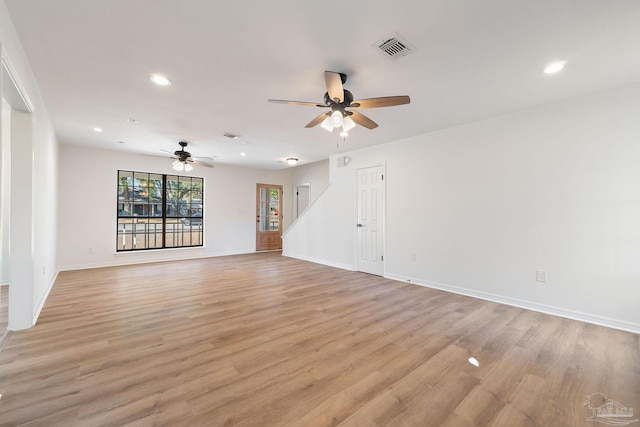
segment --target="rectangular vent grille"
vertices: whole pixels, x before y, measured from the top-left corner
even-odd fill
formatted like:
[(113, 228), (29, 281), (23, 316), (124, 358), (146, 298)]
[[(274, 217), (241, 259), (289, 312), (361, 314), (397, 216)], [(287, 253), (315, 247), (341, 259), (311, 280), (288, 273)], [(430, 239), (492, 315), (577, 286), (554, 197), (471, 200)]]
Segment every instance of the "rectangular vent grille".
[(239, 138), (241, 136), (239, 135), (227, 132), (226, 132), (222, 135), (228, 138), (235, 139)]
[(411, 44), (396, 33), (392, 33), (386, 37), (376, 43), (377, 48), (381, 50), (385, 55), (391, 58), (396, 59), (402, 58), (410, 53), (414, 50), (413, 46)]

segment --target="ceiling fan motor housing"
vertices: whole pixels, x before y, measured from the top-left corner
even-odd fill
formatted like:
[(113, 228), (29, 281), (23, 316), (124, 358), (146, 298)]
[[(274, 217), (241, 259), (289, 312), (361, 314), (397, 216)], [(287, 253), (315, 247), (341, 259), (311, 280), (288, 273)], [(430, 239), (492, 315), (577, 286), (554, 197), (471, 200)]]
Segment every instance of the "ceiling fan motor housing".
[(353, 97), (352, 93), (348, 90), (344, 89), (343, 91), (344, 93), (343, 98), (344, 98), (342, 103), (337, 103), (331, 99), (328, 93), (329, 92), (325, 92), (324, 97), (324, 104), (330, 107), (335, 104), (342, 105), (347, 108), (351, 103), (353, 101)]
[(190, 153), (185, 151), (184, 149), (188, 144), (188, 143), (184, 141), (180, 141), (178, 144), (182, 147), (181, 150), (174, 151), (174, 155), (178, 157), (179, 159), (180, 160), (184, 162), (187, 159), (191, 157)]

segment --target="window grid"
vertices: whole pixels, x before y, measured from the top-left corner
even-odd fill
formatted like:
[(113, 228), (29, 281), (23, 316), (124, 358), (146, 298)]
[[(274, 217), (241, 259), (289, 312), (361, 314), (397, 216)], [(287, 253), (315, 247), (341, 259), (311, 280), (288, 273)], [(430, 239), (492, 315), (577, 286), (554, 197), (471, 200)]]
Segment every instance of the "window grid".
[(203, 206), (204, 182), (203, 178), (118, 170), (117, 237), (116, 246), (118, 252), (170, 248), (203, 246)]

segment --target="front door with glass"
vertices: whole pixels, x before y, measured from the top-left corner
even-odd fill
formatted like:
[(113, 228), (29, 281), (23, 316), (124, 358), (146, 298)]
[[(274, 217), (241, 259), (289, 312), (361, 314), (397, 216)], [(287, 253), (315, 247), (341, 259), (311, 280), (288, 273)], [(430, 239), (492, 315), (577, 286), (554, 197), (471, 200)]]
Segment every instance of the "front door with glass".
[(282, 186), (266, 184), (257, 184), (256, 211), (256, 250), (258, 251), (282, 249)]

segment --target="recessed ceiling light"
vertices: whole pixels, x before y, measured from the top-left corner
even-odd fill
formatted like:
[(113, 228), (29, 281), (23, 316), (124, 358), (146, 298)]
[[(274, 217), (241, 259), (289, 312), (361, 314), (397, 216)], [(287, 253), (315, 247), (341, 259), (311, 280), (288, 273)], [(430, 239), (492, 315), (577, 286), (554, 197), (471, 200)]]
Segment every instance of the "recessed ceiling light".
[(554, 74), (562, 70), (565, 66), (567, 62), (568, 61), (557, 61), (559, 62), (554, 62), (549, 64), (545, 67), (544, 72), (547, 74)]
[(118, 141), (119, 144), (125, 144), (125, 141)]
[(240, 156), (244, 156), (243, 157), (247, 155), (245, 152), (241, 152), (240, 155)]
[(94, 131), (99, 133), (104, 131), (103, 130), (103, 129), (99, 127), (94, 127), (93, 129)]
[(151, 74), (150, 76), (150, 80), (157, 85), (162, 86), (170, 86), (172, 82), (166, 77), (162, 75), (158, 74)]
[(130, 123), (134, 124), (138, 122), (138, 120), (134, 118), (128, 118), (125, 120), (129, 123)]

